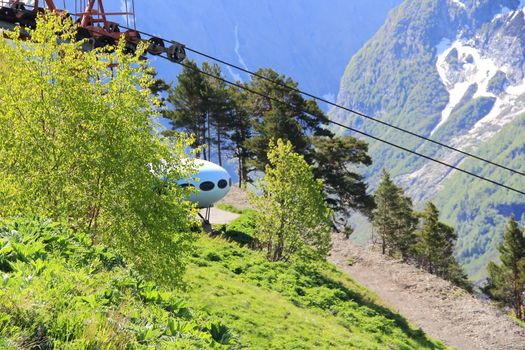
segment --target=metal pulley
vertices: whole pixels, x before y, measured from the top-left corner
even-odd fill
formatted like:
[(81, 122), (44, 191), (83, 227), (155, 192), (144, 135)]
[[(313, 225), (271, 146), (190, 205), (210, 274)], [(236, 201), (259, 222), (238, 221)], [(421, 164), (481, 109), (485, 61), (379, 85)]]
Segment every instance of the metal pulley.
[(179, 43), (174, 43), (174, 44), (170, 46), (167, 50), (167, 58), (173, 62), (179, 63), (183, 61), (186, 57), (186, 53), (185, 50), (184, 45), (183, 45)]

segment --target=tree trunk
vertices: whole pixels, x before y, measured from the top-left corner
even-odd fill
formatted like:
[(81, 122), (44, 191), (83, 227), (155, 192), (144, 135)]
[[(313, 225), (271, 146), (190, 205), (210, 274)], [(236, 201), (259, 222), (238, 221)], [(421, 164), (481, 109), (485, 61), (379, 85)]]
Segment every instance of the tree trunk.
[(246, 184), (247, 180), (246, 160), (246, 158), (244, 157), (242, 157), (242, 172), (241, 170), (242, 178), (242, 183)]
[(382, 254), (385, 255), (386, 253), (386, 241), (385, 237), (386, 233), (384, 231), (385, 231), (384, 229), (382, 233), (381, 235), (382, 245)]
[(238, 170), (239, 188), (243, 187), (242, 186), (242, 157), (239, 156), (238, 159)]
[[(206, 141), (206, 130), (203, 130), (202, 139), (202, 147), (206, 147), (207, 146)], [(205, 148), (203, 148), (202, 151), (203, 159), (206, 160), (207, 160), (207, 152)]]
[(521, 293), (520, 289), (518, 285), (518, 280), (519, 276), (513, 276), (514, 278), (513, 283), (514, 303), (515, 314), (517, 318), (521, 320), (523, 318), (522, 311), (522, 302)]
[(221, 167), (222, 165), (221, 148), (221, 131), (219, 123), (217, 126), (217, 145), (218, 159), (218, 163)]
[(207, 134), (208, 154), (208, 160), (211, 161), (211, 132), (210, 117), (208, 112), (207, 121)]

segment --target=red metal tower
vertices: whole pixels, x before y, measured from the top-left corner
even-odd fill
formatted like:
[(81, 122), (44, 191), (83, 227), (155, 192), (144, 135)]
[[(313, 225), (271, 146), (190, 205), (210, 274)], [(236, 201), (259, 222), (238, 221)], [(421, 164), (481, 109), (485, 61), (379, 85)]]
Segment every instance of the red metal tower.
[[(12, 25), (19, 25), (23, 27), (35, 28), (37, 14), (46, 10), (66, 16), (71, 16), (78, 26), (77, 31), (77, 40), (88, 39), (94, 47), (113, 46), (121, 37), (125, 39), (127, 52), (134, 53), (139, 42), (146, 42), (148, 46), (148, 53), (155, 55), (166, 53), (166, 57), (175, 62), (181, 62), (186, 58), (184, 45), (173, 41), (168, 48), (162, 39), (155, 37), (142, 38), (140, 32), (135, 29), (135, 11), (134, 0), (124, 0), (125, 11), (115, 12), (106, 12), (102, 0), (74, 0), (74, 12), (65, 8), (59, 9), (52, 0), (35, 0), (31, 3), (25, 3), (19, 0), (0, 0), (0, 27), (4, 21)], [(110, 19), (124, 17), (126, 21), (126, 27)]]

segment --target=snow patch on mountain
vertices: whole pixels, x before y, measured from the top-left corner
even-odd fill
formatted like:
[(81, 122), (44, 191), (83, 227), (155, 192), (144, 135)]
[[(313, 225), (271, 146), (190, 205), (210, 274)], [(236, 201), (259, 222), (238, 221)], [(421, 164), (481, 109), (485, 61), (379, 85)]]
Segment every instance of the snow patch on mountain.
[(436, 55), (440, 56), (441, 55), (448, 49), (449, 49), (451, 45), (451, 41), (449, 38), (443, 37), (436, 47)]
[[(493, 19), (488, 27), (469, 37), (459, 36), (452, 42), (446, 38), (442, 39), (436, 47), (436, 59), (435, 68), (448, 93), (449, 100), (441, 112), (441, 118), (430, 134), (437, 140), (443, 141), (453, 147), (474, 153), (475, 149), (496, 135), (505, 126), (525, 112), (525, 40), (516, 35), (525, 28), (525, 9), (520, 8), (509, 12), (505, 9)], [(431, 198), (433, 194), (441, 189), (444, 181), (452, 175), (455, 171), (433, 162), (427, 162), (413, 171), (396, 177), (399, 182), (417, 202), (421, 203)], [(434, 155), (441, 161), (459, 167), (466, 159), (464, 155), (454, 152), (439, 152)], [(439, 130), (450, 122), (450, 128)], [(479, 106), (488, 106), (487, 110)], [(424, 191), (431, 187), (433, 191)]]
[(477, 90), (471, 98), (486, 97), (497, 97), (487, 89), (490, 81), (500, 69), (491, 58), (483, 57), (476, 48), (457, 40), (440, 54), (437, 59), (436, 66), (439, 75), (449, 94), (449, 102), (442, 112), (441, 119), (437, 126), (432, 130), (431, 135), (435, 133), (448, 119), (453, 111), (461, 101), (467, 92), (470, 86), (476, 84)]
[(489, 139), (500, 130), (502, 127), (511, 122), (525, 110), (525, 102), (519, 98), (525, 94), (525, 78), (521, 83), (507, 88), (503, 97), (498, 98), (491, 112), (475, 124), (473, 128), (468, 133), (461, 141), (462, 144), (467, 147), (473, 147)]

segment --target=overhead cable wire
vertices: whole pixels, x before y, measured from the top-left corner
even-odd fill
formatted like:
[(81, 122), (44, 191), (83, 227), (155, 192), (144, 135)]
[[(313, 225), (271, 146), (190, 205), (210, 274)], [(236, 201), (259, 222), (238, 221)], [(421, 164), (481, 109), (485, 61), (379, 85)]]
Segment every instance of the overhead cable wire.
[(185, 46), (186, 50), (236, 69), (256, 77), (288, 89), (314, 99), (364, 118), (378, 123), (426, 141), (448, 149), (489, 164), (522, 176), (525, 176), (525, 172), (511, 168), (499, 163), (494, 162), (488, 159), (478, 156), (474, 154), (446, 144), (436, 140), (395, 125), (355, 110), (330, 101), (326, 99), (287, 85), (269, 78), (257, 73), (215, 57)]
[[(341, 109), (353, 114), (407, 134), (437, 145), (453, 151), (478, 160), (499, 168), (503, 169), (518, 175), (525, 176), (525, 172), (518, 170), (509, 167), (455, 147), (417, 133), (390, 123), (356, 110), (346, 107), (310, 93), (288, 85), (265, 76), (240, 66), (221, 59), (184, 45), (185, 49), (196, 54), (228, 66), (253, 76), (280, 86), (287, 89), (301, 94), (327, 104), (336, 108)], [(139, 33), (147, 36), (154, 37), (154, 35), (141, 31), (136, 31)], [(174, 41), (161, 38), (160, 39), (170, 43), (178, 43)], [(134, 29), (125, 27), (123, 27), (126, 29)]]
[[(520, 190), (504, 184), (504, 183), (491, 179), (448, 163), (397, 144), (341, 123), (327, 118), (323, 121), (320, 117), (306, 111), (305, 113), (323, 122), (327, 122), (364, 136), (370, 138), (401, 150), (426, 159), (439, 164), (479, 179), (522, 195), (525, 195), (525, 191)], [(296, 109), (296, 106), (291, 103), (272, 97), (243, 85), (205, 71), (193, 66), (181, 62), (178, 64), (189, 69), (191, 69), (199, 73), (221, 81), (227, 84), (244, 90), (250, 93), (284, 105), (292, 109)], [(164, 59), (169, 60), (166, 56), (158, 56)]]

